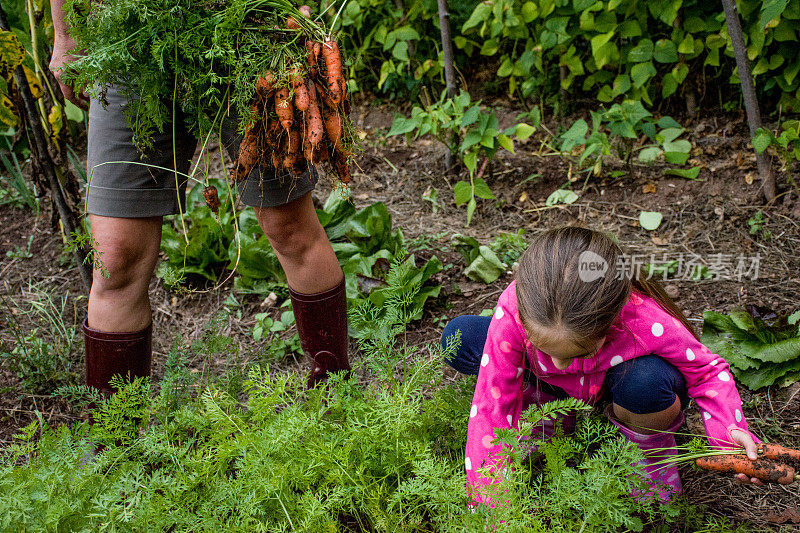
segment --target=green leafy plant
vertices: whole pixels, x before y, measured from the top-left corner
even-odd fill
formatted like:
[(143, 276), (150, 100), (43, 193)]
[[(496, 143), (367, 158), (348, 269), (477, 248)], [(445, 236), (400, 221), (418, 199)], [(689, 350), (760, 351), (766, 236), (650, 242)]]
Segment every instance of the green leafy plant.
[[(22, 388), (27, 392), (37, 394), (50, 392), (60, 386), (73, 383), (78, 377), (72, 367), (75, 362), (72, 355), (75, 346), (77, 311), (70, 308), (70, 296), (68, 292), (58, 299), (45, 289), (31, 285), (26, 291), (25, 306), (18, 302), (6, 302), (6, 308), (15, 310), (6, 314), (5, 322), (13, 344), (9, 347), (0, 344), (0, 365), (4, 366), (20, 378)], [(34, 325), (28, 330), (18, 318), (26, 316)]]
[[(364, 323), (359, 342), (363, 355), (349, 377), (340, 374), (309, 391), (300, 376), (273, 373), (254, 365), (241, 378), (192, 372), (187, 361), (230, 351), (230, 340), (218, 335), (216, 325), (190, 347), (177, 338), (165, 366), (165, 375), (156, 394), (147, 379), (114, 379), (120, 391), (110, 398), (97, 398), (94, 426), (49, 428), (40, 420), (19, 431), (13, 445), (4, 450), (0, 469), (0, 529), (56, 529), (109, 531), (125, 529), (188, 531), (206, 530), (333, 531), (475, 531), (503, 523), (502, 530), (551, 531), (596, 531), (641, 530), (651, 523), (677, 519), (670, 506), (656, 507), (628, 496), (637, 485), (641, 452), (581, 402), (570, 399), (527, 410), (520, 432), (497, 430), (514, 458), (515, 470), (499, 484), (508, 505), (470, 510), (464, 485), (463, 452), (475, 379), (444, 383), (439, 346), (421, 347), (408, 343), (405, 326), (420, 312), (419, 282), (406, 283), (411, 272), (407, 261), (394, 261), (388, 275), (387, 296), (378, 301), (362, 300), (351, 312), (351, 320)], [(551, 442), (538, 442), (545, 464), (517, 454), (518, 436), (529, 435), (537, 421), (573, 410), (581, 411), (574, 436), (559, 435)], [(99, 442), (104, 445), (88, 463), (85, 459)]]
[[(342, 45), (352, 59), (349, 66), (350, 72), (349, 88), (353, 91), (378, 92), (393, 97), (415, 97), (425, 85), (433, 84), (444, 87), (443, 62), (438, 22), (438, 8), (436, 2), (429, 0), (415, 0), (391, 3), (378, 0), (349, 0), (341, 14)], [(470, 0), (448, 6), (452, 25), (459, 25), (465, 21), (478, 0)]]
[[(487, 111), (481, 108), (480, 101), (474, 103), (466, 91), (462, 90), (455, 98), (447, 98), (446, 92), (442, 92), (438, 101), (428, 105), (413, 107), (410, 118), (397, 114), (387, 135), (406, 135), (409, 140), (429, 135), (446, 146), (451, 155), (459, 157), (469, 173), (469, 180), (458, 181), (454, 188), (454, 198), (457, 206), (467, 204), (467, 227), (469, 225), (477, 205), (477, 199), (496, 199), (483, 177), (487, 166), (494, 158), (498, 150), (502, 149), (514, 153), (514, 138), (521, 141), (527, 140), (536, 130), (536, 126), (520, 123), (501, 131), (498, 120), (493, 110)], [(483, 161), (479, 171), (478, 167), (479, 161)]]
[[(725, 19), (720, 4), (673, 2), (640, 3), (633, 0), (577, 0), (573, 2), (558, 2), (551, 0), (487, 0), (478, 4), (453, 41), (467, 56), (495, 58), (498, 64), (497, 75), (506, 81), (510, 95), (554, 97), (557, 89), (564, 94), (584, 93), (606, 103), (619, 99), (633, 99), (651, 105), (662, 99), (683, 96), (690, 102), (706, 83), (738, 83)], [(790, 45), (800, 25), (800, 7), (794, 2), (781, 1), (761, 2), (748, 0), (740, 3), (739, 10), (757, 86), (780, 105), (796, 107), (800, 88), (798, 50)]]
[(452, 235), (456, 250), (461, 254), (467, 266), (463, 274), (474, 281), (480, 281), (488, 284), (493, 282), (509, 269), (527, 247), (527, 242), (524, 237), (524, 230), (520, 229), (516, 234), (499, 233), (488, 246), (480, 244), (475, 238), (459, 234)]
[[(578, 163), (580, 167), (589, 170), (596, 176), (602, 172), (604, 158), (613, 155), (627, 164), (630, 173), (635, 153), (640, 163), (653, 163), (662, 155), (667, 163), (682, 165), (688, 160), (691, 149), (689, 141), (678, 138), (686, 131), (671, 117), (654, 118), (650, 112), (646, 110), (640, 101), (627, 100), (619, 104), (614, 104), (608, 110), (591, 111), (592, 125), (591, 132), (585, 119), (579, 119), (565, 132), (560, 137), (560, 150), (567, 154), (579, 152)], [(637, 141), (644, 135), (648, 142), (637, 146)]]
[(779, 128), (780, 134), (764, 127), (757, 130), (756, 134), (752, 141), (754, 147), (758, 153), (762, 153), (766, 152), (777, 157), (782, 162), (782, 170), (786, 171), (791, 168), (792, 164), (800, 159), (800, 120), (794, 119), (782, 121)]
[(301, 352), (299, 335), (295, 333), (287, 339), (280, 337), (279, 333), (284, 332), (295, 323), (293, 311), (283, 311), (278, 320), (271, 319), (270, 313), (259, 313), (255, 315), (256, 322), (252, 331), (252, 336), (255, 341), (262, 343), (263, 348), (260, 350), (258, 360), (262, 363), (281, 360), (289, 354)]
[[(235, 215), (229, 210), (221, 209), (219, 217), (215, 216), (204, 200), (202, 194), (202, 187), (194, 186), (187, 196), (187, 205), (192, 206), (188, 214), (172, 221), (165, 221), (162, 230), (161, 248), (167, 258), (158, 267), (156, 275), (163, 280), (168, 287), (176, 287), (188, 281), (191, 276), (216, 281), (224, 266), (228, 263), (229, 247), (235, 243), (236, 231), (233, 220)], [(222, 180), (210, 178), (209, 182), (217, 187), (222, 205), (229, 205), (227, 188)], [(183, 236), (176, 227), (182, 218), (188, 231)]]
[(704, 321), (702, 341), (713, 352), (722, 355), (730, 366), (738, 381), (752, 390), (775, 384), (788, 385), (800, 379), (800, 332), (796, 313), (791, 318), (759, 307), (751, 307), (746, 310), (742, 309), (736, 310), (726, 315), (711, 311), (703, 312)]

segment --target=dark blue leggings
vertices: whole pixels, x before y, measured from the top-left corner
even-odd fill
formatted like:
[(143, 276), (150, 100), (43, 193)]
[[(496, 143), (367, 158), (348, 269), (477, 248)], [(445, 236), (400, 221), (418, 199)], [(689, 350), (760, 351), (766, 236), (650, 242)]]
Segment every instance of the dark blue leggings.
[[(611, 368), (606, 374), (604, 383), (614, 403), (636, 414), (645, 414), (663, 411), (674, 404), (676, 396), (681, 399), (681, 406), (685, 409), (688, 403), (688, 394), (684, 376), (671, 364), (660, 357), (651, 354), (631, 359)], [(461, 331), (461, 344), (454, 353), (447, 357), (446, 362), (456, 370), (464, 374), (477, 375), (490, 323), (491, 317), (464, 315), (455, 318), (447, 324), (442, 335), (442, 348), (446, 351), (457, 329)], [(567, 397), (566, 392), (561, 388), (540, 382), (539, 387), (541, 391), (561, 398)]]

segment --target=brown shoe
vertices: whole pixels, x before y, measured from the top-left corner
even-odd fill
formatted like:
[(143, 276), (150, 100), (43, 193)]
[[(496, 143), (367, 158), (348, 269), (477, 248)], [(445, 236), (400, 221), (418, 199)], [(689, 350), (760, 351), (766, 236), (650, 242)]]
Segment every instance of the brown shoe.
[(327, 377), (328, 373), (351, 368), (348, 359), (347, 305), (344, 279), (334, 287), (320, 293), (304, 294), (289, 290), (302, 349), (311, 361), (311, 369), (307, 383), (309, 388)]
[(84, 321), (83, 328), (85, 344), (85, 355), (86, 384), (99, 390), (107, 396), (116, 391), (108, 383), (114, 375), (119, 374), (124, 377), (128, 375), (140, 377), (150, 376), (151, 357), (152, 324), (140, 331), (127, 333), (103, 332), (88, 327), (88, 321)]

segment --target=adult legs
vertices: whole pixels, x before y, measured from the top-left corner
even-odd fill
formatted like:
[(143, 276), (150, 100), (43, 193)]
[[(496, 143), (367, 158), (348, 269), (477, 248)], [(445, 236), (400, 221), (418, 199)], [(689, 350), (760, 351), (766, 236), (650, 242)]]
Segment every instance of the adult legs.
[(86, 383), (105, 393), (113, 392), (108, 382), (114, 374), (141, 376), (150, 376), (152, 327), (148, 286), (157, 260), (161, 235), (161, 217), (133, 218), (121, 218), (90, 215), (90, 221), (99, 263), (93, 271), (93, 283), (89, 297), (87, 319), (83, 326), (86, 349)]
[(286, 204), (274, 207), (254, 207), (256, 216), (260, 226), (269, 240), (286, 274), (302, 348), (312, 363), (307, 385), (312, 386), (331, 372), (350, 369), (347, 353), (348, 343), (346, 298), (344, 276), (328, 238), (317, 217), (310, 192)]

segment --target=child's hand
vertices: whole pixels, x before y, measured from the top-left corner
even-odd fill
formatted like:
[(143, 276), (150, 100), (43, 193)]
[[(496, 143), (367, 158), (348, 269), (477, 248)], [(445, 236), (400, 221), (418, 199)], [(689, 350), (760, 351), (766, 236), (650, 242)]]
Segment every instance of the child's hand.
[[(749, 459), (754, 460), (758, 459), (758, 455), (757, 446), (748, 432), (740, 430), (731, 430), (730, 433), (731, 438), (738, 444), (745, 449), (746, 454)], [(764, 485), (764, 482), (754, 477), (749, 477), (743, 473), (739, 473), (734, 477), (739, 481), (743, 483), (752, 483), (758, 485)]]

